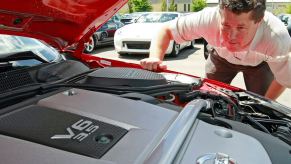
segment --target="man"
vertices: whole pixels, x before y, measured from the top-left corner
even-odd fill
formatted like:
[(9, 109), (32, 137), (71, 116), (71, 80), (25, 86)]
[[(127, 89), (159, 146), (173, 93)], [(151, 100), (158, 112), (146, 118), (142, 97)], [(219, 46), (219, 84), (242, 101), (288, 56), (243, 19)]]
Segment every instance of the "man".
[(266, 11), (266, 0), (219, 0), (219, 7), (206, 8), (201, 11), (178, 19), (167, 23), (163, 27), (152, 41), (151, 45), (149, 58), (144, 59), (140, 61), (142, 68), (155, 71), (158, 67), (165, 68), (162, 61), (170, 40), (174, 40), (178, 43), (195, 39), (202, 37), (212, 46), (205, 68), (206, 76), (208, 78), (227, 83), (231, 82), (238, 72), (242, 72), (247, 90), (263, 95), (271, 99), (275, 99), (284, 91), (285, 87), (291, 88), (291, 39), (286, 28), (280, 20), (270, 13)]

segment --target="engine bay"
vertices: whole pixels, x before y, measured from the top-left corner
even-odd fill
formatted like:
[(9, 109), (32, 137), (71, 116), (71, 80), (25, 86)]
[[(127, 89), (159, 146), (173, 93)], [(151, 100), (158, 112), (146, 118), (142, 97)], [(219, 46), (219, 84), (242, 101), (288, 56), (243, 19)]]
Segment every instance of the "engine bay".
[[(205, 160), (202, 156), (210, 153), (214, 161), (221, 156), (230, 162), (247, 163), (291, 163), (291, 120), (290, 109), (276, 102), (247, 91), (235, 91), (207, 82), (202, 79), (181, 74), (165, 73), (157, 73), (133, 68), (111, 67), (90, 70), (78, 62), (66, 61), (66, 67), (57, 64), (44, 66), (39, 69), (32, 68), (0, 73), (2, 79), (1, 90), (6, 92), (1, 94), (0, 145), (7, 148), (0, 153), (15, 154), (23, 150), (24, 155), (17, 157), (26, 163), (37, 163), (48, 154), (52, 155), (58, 163), (97, 163), (125, 163), (188, 163), (192, 161), (200, 162)], [(8, 157), (4, 161), (9, 164), (16, 160)], [(29, 157), (35, 154), (39, 155), (33, 162)], [(22, 82), (13, 82), (20, 77), (26, 80)]]

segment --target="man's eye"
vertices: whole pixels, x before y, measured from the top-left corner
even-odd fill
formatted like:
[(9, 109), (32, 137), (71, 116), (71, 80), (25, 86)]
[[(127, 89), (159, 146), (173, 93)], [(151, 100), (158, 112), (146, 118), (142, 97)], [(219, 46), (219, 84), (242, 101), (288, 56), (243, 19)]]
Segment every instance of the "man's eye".
[(244, 30), (246, 28), (244, 27), (237, 27), (238, 30)]
[(227, 29), (231, 27), (228, 25), (223, 25), (222, 24), (223, 28)]

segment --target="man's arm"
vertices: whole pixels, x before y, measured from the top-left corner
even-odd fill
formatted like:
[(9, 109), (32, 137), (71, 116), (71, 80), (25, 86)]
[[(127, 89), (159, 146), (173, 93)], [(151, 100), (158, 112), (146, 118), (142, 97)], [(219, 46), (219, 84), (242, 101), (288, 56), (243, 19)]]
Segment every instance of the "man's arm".
[(269, 98), (273, 100), (276, 100), (282, 93), (285, 89), (285, 87), (280, 84), (275, 80), (273, 80), (267, 91), (265, 95), (265, 97)]
[(141, 66), (145, 69), (150, 70), (156, 70), (159, 68), (165, 69), (166, 67), (166, 66), (162, 64), (162, 60), (164, 59), (165, 53), (171, 40), (173, 39), (171, 32), (171, 31), (168, 24), (164, 24), (164, 26), (159, 30), (157, 34), (153, 39), (151, 43), (149, 58), (146, 58), (140, 61)]

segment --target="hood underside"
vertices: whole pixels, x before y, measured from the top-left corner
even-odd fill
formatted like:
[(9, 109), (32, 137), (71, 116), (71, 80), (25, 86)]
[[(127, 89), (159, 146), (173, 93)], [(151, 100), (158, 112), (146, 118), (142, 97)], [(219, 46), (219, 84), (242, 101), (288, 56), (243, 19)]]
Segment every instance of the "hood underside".
[(5, 34), (18, 35), (32, 37), (43, 40), (60, 50), (64, 50), (69, 47), (81, 41), (83, 42), (93, 34), (96, 30), (101, 25), (107, 20), (125, 4), (128, 0), (106, 0), (106, 4), (104, 0), (89, 0), (85, 1), (75, 0), (37, 0), (39, 1), (29, 0), (24, 1), (20, 0), (1, 0), (0, 5), (0, 33)]

